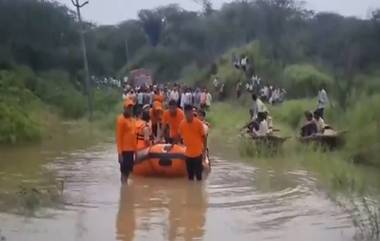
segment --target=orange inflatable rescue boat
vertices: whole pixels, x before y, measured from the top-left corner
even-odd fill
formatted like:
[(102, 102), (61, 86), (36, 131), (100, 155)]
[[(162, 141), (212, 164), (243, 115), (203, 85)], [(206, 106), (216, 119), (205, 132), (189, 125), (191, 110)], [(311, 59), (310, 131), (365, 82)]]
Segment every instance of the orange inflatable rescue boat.
[[(139, 176), (148, 176), (171, 177), (187, 177), (186, 164), (186, 159), (184, 154), (186, 147), (181, 145), (161, 144), (157, 144), (143, 150), (138, 151), (136, 157), (136, 162), (134, 167), (133, 174)], [(205, 162), (204, 169), (206, 173), (210, 170), (208, 160)]]

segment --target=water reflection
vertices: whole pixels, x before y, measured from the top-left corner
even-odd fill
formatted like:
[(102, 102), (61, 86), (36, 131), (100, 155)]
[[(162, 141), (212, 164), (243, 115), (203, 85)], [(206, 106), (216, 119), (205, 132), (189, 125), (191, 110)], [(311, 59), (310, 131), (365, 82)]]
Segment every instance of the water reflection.
[[(139, 240), (143, 239), (142, 234), (150, 233), (149, 237), (158, 237), (155, 239), (170, 240), (168, 241), (183, 240), (187, 241), (196, 240), (202, 240), (205, 233), (205, 228), (207, 207), (208, 199), (203, 184), (199, 183), (190, 183), (185, 180), (144, 179), (139, 178), (135, 178), (131, 184), (122, 186), (120, 190), (120, 196), (119, 209), (116, 222), (117, 236), (117, 240), (126, 241)], [(162, 237), (152, 236), (153, 233)]]

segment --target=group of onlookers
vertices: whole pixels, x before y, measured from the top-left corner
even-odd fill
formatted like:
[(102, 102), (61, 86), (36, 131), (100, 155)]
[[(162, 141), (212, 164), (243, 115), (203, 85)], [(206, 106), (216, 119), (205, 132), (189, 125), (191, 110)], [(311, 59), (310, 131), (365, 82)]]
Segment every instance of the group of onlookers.
[(108, 77), (100, 78), (95, 76), (91, 76), (91, 82), (95, 84), (97, 88), (102, 87), (113, 87), (120, 88), (122, 85), (122, 81), (114, 77)]
[(267, 86), (262, 87), (260, 91), (260, 98), (264, 101), (266, 101), (271, 104), (275, 104), (282, 103), (285, 99), (286, 93), (287, 93), (285, 89), (273, 87), (274, 86), (269, 86), (265, 85)]
[(146, 105), (153, 105), (154, 101), (158, 100), (162, 102), (167, 106), (170, 100), (174, 100), (177, 104), (177, 105), (183, 109), (186, 105), (191, 105), (196, 108), (209, 109), (211, 105), (213, 99), (211, 93), (205, 88), (198, 88), (182, 87), (176, 84), (175, 84), (170, 88), (165, 86), (161, 87), (155, 86), (144, 86), (133, 88), (127, 85), (123, 93), (123, 99), (131, 98), (136, 100), (136, 108), (140, 108)]

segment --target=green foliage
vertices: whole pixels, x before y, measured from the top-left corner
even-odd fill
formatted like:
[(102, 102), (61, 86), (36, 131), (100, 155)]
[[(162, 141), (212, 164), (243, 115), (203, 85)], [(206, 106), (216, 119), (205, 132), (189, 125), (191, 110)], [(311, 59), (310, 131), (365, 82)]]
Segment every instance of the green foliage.
[(294, 129), (299, 128), (300, 124), (304, 118), (304, 112), (308, 110), (313, 111), (313, 108), (316, 108), (316, 101), (312, 100), (303, 99), (301, 100), (293, 100), (287, 101), (283, 104), (278, 106), (276, 106), (271, 109), (271, 113), (273, 116), (274, 121), (286, 124), (287, 125)]
[(358, 98), (356, 103), (351, 107), (346, 110), (345, 117), (346, 122), (345, 125), (348, 128), (346, 149), (350, 156), (354, 158), (354, 161), (362, 163), (368, 163), (380, 166), (380, 159), (378, 153), (380, 145), (380, 95), (368, 96), (370, 97), (365, 96)]
[(185, 67), (184, 68), (182, 71), (181, 75), (184, 76), (183, 81), (184, 84), (191, 86), (203, 86), (207, 87), (209, 83), (207, 83), (207, 80), (210, 78), (208, 69), (203, 68), (205, 69), (199, 69), (196, 65), (192, 64)]
[(121, 96), (121, 91), (111, 88), (104, 88), (102, 89), (96, 89), (94, 92), (94, 107), (95, 111), (103, 113), (107, 113), (112, 112), (112, 108), (119, 103)]
[(315, 96), (321, 86), (330, 87), (333, 83), (333, 79), (328, 75), (320, 71), (313, 66), (308, 64), (303, 64), (301, 65), (293, 65), (286, 67), (284, 71), (284, 75), (285, 85), (287, 89), (290, 96), (297, 97), (308, 97)]
[[(32, 141), (41, 138), (45, 131), (45, 126), (48, 125), (42, 116), (50, 112), (57, 113), (66, 118), (78, 118), (83, 117), (86, 112), (87, 105), (87, 100), (81, 91), (77, 90), (66, 72), (57, 70), (45, 72), (37, 75), (30, 69), (26, 67), (16, 67), (11, 71), (0, 71), (0, 143), (13, 143), (25, 141)], [(94, 95), (94, 109), (97, 114), (96, 117), (99, 120), (108, 118), (107, 113), (115, 115), (114, 106), (119, 102), (121, 94), (117, 90), (110, 88), (96, 89)]]
[(35, 92), (38, 97), (46, 103), (54, 106), (58, 108), (58, 109), (64, 117), (74, 118), (78, 118), (83, 116), (86, 110), (86, 100), (82, 93), (75, 89), (70, 80), (66, 72), (58, 71), (50, 71), (42, 74), (37, 80)]
[[(211, 123), (212, 127), (216, 127), (218, 131), (222, 132), (225, 137), (232, 136), (237, 136), (239, 129), (243, 127), (246, 123), (249, 118), (249, 112), (243, 109), (239, 108), (239, 109), (235, 108), (235, 105), (239, 105), (236, 103), (232, 104), (224, 103), (215, 103), (212, 108), (208, 115), (207, 119)], [(230, 114), (233, 113), (233, 115)]]
[(380, 71), (375, 71), (369, 74), (360, 74), (355, 77), (354, 81), (354, 85), (353, 89), (360, 89), (356, 91), (361, 91), (368, 94), (368, 95), (372, 95), (380, 92)]
[(40, 127), (36, 121), (30, 115), (33, 102), (38, 101), (31, 92), (25, 88), (23, 81), (15, 73), (11, 73), (3, 70), (0, 74), (0, 143), (14, 143), (25, 140), (32, 140), (40, 137), (41, 132)]
[(0, 143), (14, 143), (26, 140), (33, 140), (39, 138), (41, 134), (39, 125), (30, 117), (27, 110), (24, 110), (16, 106), (12, 105), (2, 102), (0, 105)]

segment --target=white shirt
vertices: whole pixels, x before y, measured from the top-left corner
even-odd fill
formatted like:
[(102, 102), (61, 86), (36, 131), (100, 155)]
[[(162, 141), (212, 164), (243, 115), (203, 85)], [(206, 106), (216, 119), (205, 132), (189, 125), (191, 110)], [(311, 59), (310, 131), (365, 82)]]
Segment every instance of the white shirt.
[(252, 111), (253, 109), (253, 118), (256, 118), (258, 113), (263, 112), (267, 112), (268, 110), (264, 103), (259, 99), (261, 98), (257, 98), (257, 99), (258, 100), (254, 101)]
[(214, 87), (216, 87), (220, 84), (219, 83), (218, 79), (215, 78), (213, 82)]
[(186, 97), (185, 93), (182, 93), (181, 96), (181, 101), (180, 105), (183, 109), (185, 105), (185, 101)]
[(264, 88), (263, 86), (263, 95), (266, 97), (270, 96), (269, 95), (269, 89), (266, 85)]
[(247, 64), (247, 62), (248, 58), (246, 57), (241, 60), (241, 64), (242, 66), (246, 66)]
[(207, 93), (206, 98), (206, 106), (211, 106), (212, 98), (212, 97), (211, 93)]
[(319, 133), (323, 133), (324, 129), (326, 126), (324, 120), (321, 118), (318, 119), (320, 120), (316, 120), (317, 129)]
[(260, 122), (259, 126), (259, 130), (257, 132), (254, 128), (253, 133), (256, 136), (266, 136), (269, 132), (268, 124), (266, 120), (264, 120)]
[(319, 109), (324, 108), (326, 107), (329, 101), (326, 90), (325, 89), (321, 89), (318, 94), (318, 107)]
[(170, 93), (169, 98), (170, 96), (170, 100), (173, 100), (178, 101), (179, 99), (179, 92), (175, 90), (172, 90)]
[(137, 104), (141, 105), (145, 104), (143, 103), (144, 99), (144, 93), (141, 92), (137, 94)]
[(187, 105), (191, 105), (192, 103), (192, 94), (189, 92), (188, 91), (185, 95), (185, 97), (184, 104)]

